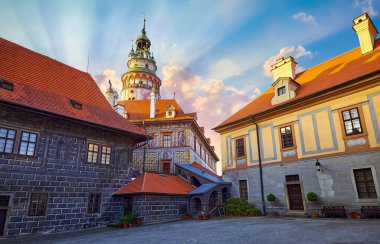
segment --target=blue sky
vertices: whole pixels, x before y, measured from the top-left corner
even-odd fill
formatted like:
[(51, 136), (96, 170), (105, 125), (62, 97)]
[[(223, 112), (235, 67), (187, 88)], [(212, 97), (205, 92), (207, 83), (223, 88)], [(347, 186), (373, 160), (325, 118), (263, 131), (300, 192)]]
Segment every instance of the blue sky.
[(11, 41), (58, 60), (86, 72), (88, 54), (90, 58), (89, 71), (104, 91), (108, 78), (112, 80), (115, 86), (120, 88), (120, 77), (126, 70), (127, 57), (133, 40), (140, 34), (143, 18), (147, 17), (147, 33), (152, 43), (152, 49), (159, 69), (158, 74), (163, 81), (162, 98), (172, 98), (175, 90), (177, 100), (186, 112), (198, 112), (198, 123), (206, 126), (206, 134), (210, 136), (219, 154), (220, 146), (219, 137), (211, 129), (270, 87), (272, 79), (268, 73), (268, 67), (280, 55), (293, 55), (298, 63), (298, 71), (306, 69), (358, 46), (358, 39), (351, 27), (352, 19), (367, 11), (376, 25), (380, 30), (380, 0), (297, 1), (266, 1), (252, 0), (248, 1), (218, 0), (213, 1), (201, 0), (194, 1), (158, 0), (145, 1), (97, 0), (24, 0), (14, 1), (0, 0), (2, 19), (0, 23), (0, 36)]

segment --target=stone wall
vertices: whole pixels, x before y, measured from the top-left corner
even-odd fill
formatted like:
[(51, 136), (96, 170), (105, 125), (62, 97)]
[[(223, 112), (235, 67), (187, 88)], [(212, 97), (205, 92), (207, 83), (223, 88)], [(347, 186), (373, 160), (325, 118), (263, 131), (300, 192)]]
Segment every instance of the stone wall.
[[(274, 205), (277, 212), (284, 212), (288, 210), (285, 175), (291, 175), (298, 174), (300, 179), (300, 183), (303, 190), (304, 203), (310, 212), (312, 205), (306, 201), (306, 194), (311, 191), (316, 192), (320, 199), (317, 203), (317, 208), (330, 205), (343, 205), (349, 210), (359, 210), (362, 205), (380, 205), (380, 152), (368, 152), (348, 155), (320, 158), (319, 161), (322, 166), (322, 171), (318, 172), (315, 165), (316, 159), (305, 160), (292, 163), (278, 164), (263, 166), (264, 196), (266, 197), (269, 193), (273, 193), (277, 199)], [(248, 179), (249, 201), (259, 208), (262, 208), (259, 169), (257, 166), (252, 168), (227, 171), (223, 172), (223, 179), (232, 182), (232, 197), (239, 197), (239, 180)], [(358, 168), (372, 168), (372, 171), (377, 192), (377, 199), (358, 199), (355, 186), (355, 181), (353, 175), (353, 170)], [(267, 209), (271, 206), (266, 202)]]
[(188, 196), (162, 195), (140, 195), (133, 197), (133, 212), (137, 213), (141, 217), (143, 217), (143, 223), (148, 224), (172, 221), (181, 219), (180, 206), (185, 205), (187, 209), (188, 201)]
[[(0, 106), (0, 126), (17, 129), (39, 131), (36, 155), (31, 157), (9, 154), (0, 154), (0, 195), (10, 195), (11, 199), (5, 235), (9, 237), (39, 233), (62, 231), (101, 226), (118, 220), (124, 211), (123, 199), (119, 197), (113, 197), (112, 194), (131, 180), (130, 164), (132, 152), (132, 138), (107, 131), (86, 126), (23, 111)], [(90, 164), (86, 162), (88, 140), (94, 140), (112, 146), (111, 165)], [(48, 193), (48, 202), (45, 216), (28, 216), (30, 197), (34, 193)], [(100, 213), (92, 214), (87, 214), (87, 206), (89, 193), (102, 193)]]

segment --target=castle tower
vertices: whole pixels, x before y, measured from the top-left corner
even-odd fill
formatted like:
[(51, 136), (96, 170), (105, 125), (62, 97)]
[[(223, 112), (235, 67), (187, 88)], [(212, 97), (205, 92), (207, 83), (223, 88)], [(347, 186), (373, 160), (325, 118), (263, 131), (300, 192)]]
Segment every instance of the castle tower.
[(146, 20), (144, 18), (144, 24), (142, 30), (142, 34), (137, 38), (136, 43), (136, 50), (134, 50), (133, 46), (128, 56), (129, 58), (127, 65), (128, 67), (128, 71), (122, 75), (121, 80), (123, 84), (121, 94), (122, 100), (149, 100), (151, 96), (151, 91), (154, 90), (156, 99), (160, 99), (160, 91), (161, 81), (156, 75), (157, 66), (152, 53), (151, 54), (150, 49), (151, 43), (149, 39), (146, 35), (145, 24)]

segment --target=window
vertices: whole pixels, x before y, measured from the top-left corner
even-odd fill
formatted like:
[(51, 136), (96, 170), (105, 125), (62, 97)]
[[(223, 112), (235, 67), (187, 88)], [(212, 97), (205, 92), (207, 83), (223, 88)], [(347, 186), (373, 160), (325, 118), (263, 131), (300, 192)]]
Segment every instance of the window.
[(16, 131), (11, 129), (4, 128), (0, 128), (0, 152), (3, 153), (12, 153), (15, 140)]
[(48, 194), (46, 193), (32, 193), (31, 196), (30, 204), (29, 209), (29, 216), (41, 216), (45, 215), (46, 211), (47, 202)]
[(0, 88), (10, 91), (13, 91), (14, 85), (14, 84), (8, 81), (1, 79), (0, 80)]
[(99, 150), (99, 145), (90, 143), (88, 145), (88, 157), (87, 162), (92, 163), (97, 163), (98, 154)]
[(359, 198), (377, 198), (377, 196), (373, 178), (371, 168), (364, 168), (362, 169), (355, 169), (354, 172), (355, 181)]
[(346, 136), (347, 135), (359, 134), (363, 132), (362, 129), (359, 115), (358, 108), (351, 108), (353, 109), (346, 110), (342, 112)]
[(241, 138), (236, 140), (236, 157), (239, 158), (244, 157), (245, 155), (245, 151), (244, 138)]
[(286, 89), (284, 85), (283, 87), (278, 88), (277, 91), (278, 96), (280, 96), (286, 93)]
[(74, 108), (80, 110), (82, 109), (82, 104), (74, 100), (70, 100), (70, 102), (73, 107)]
[(248, 201), (248, 193), (247, 180), (239, 180), (239, 184), (240, 198), (244, 200)]
[(291, 125), (287, 126), (280, 128), (281, 138), (282, 144), (282, 148), (294, 147), (292, 132)]
[(19, 154), (21, 155), (34, 156), (36, 146), (37, 138), (37, 134), (35, 133), (27, 132), (23, 131), (21, 135), (21, 141), (19, 149)]
[(171, 145), (171, 135), (163, 135), (163, 147), (170, 147)]
[(88, 213), (98, 213), (100, 212), (101, 198), (101, 194), (95, 193), (91, 193), (89, 194), (88, 203)]
[(101, 160), (101, 164), (108, 164), (106, 165), (110, 164), (111, 154), (111, 147), (107, 146), (104, 146), (103, 144), (102, 149)]

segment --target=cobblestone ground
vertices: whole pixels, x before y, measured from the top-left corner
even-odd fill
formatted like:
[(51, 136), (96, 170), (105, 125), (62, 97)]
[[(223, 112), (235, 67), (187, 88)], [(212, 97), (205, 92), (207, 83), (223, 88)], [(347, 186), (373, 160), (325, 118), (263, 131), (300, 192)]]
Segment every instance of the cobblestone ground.
[(106, 228), (102, 228), (65, 233), (43, 235), (0, 241), (0, 243), (12, 243), (16, 244), (20, 243), (35, 244), (56, 243), (60, 244), (107, 243), (161, 243), (218, 243), (216, 244), (229, 243), (311, 243), (380, 243), (380, 220), (359, 220), (337, 219), (317, 219), (271, 218), (226, 218), (224, 219), (215, 219), (207, 221), (200, 221), (192, 220), (153, 225), (126, 229)]

